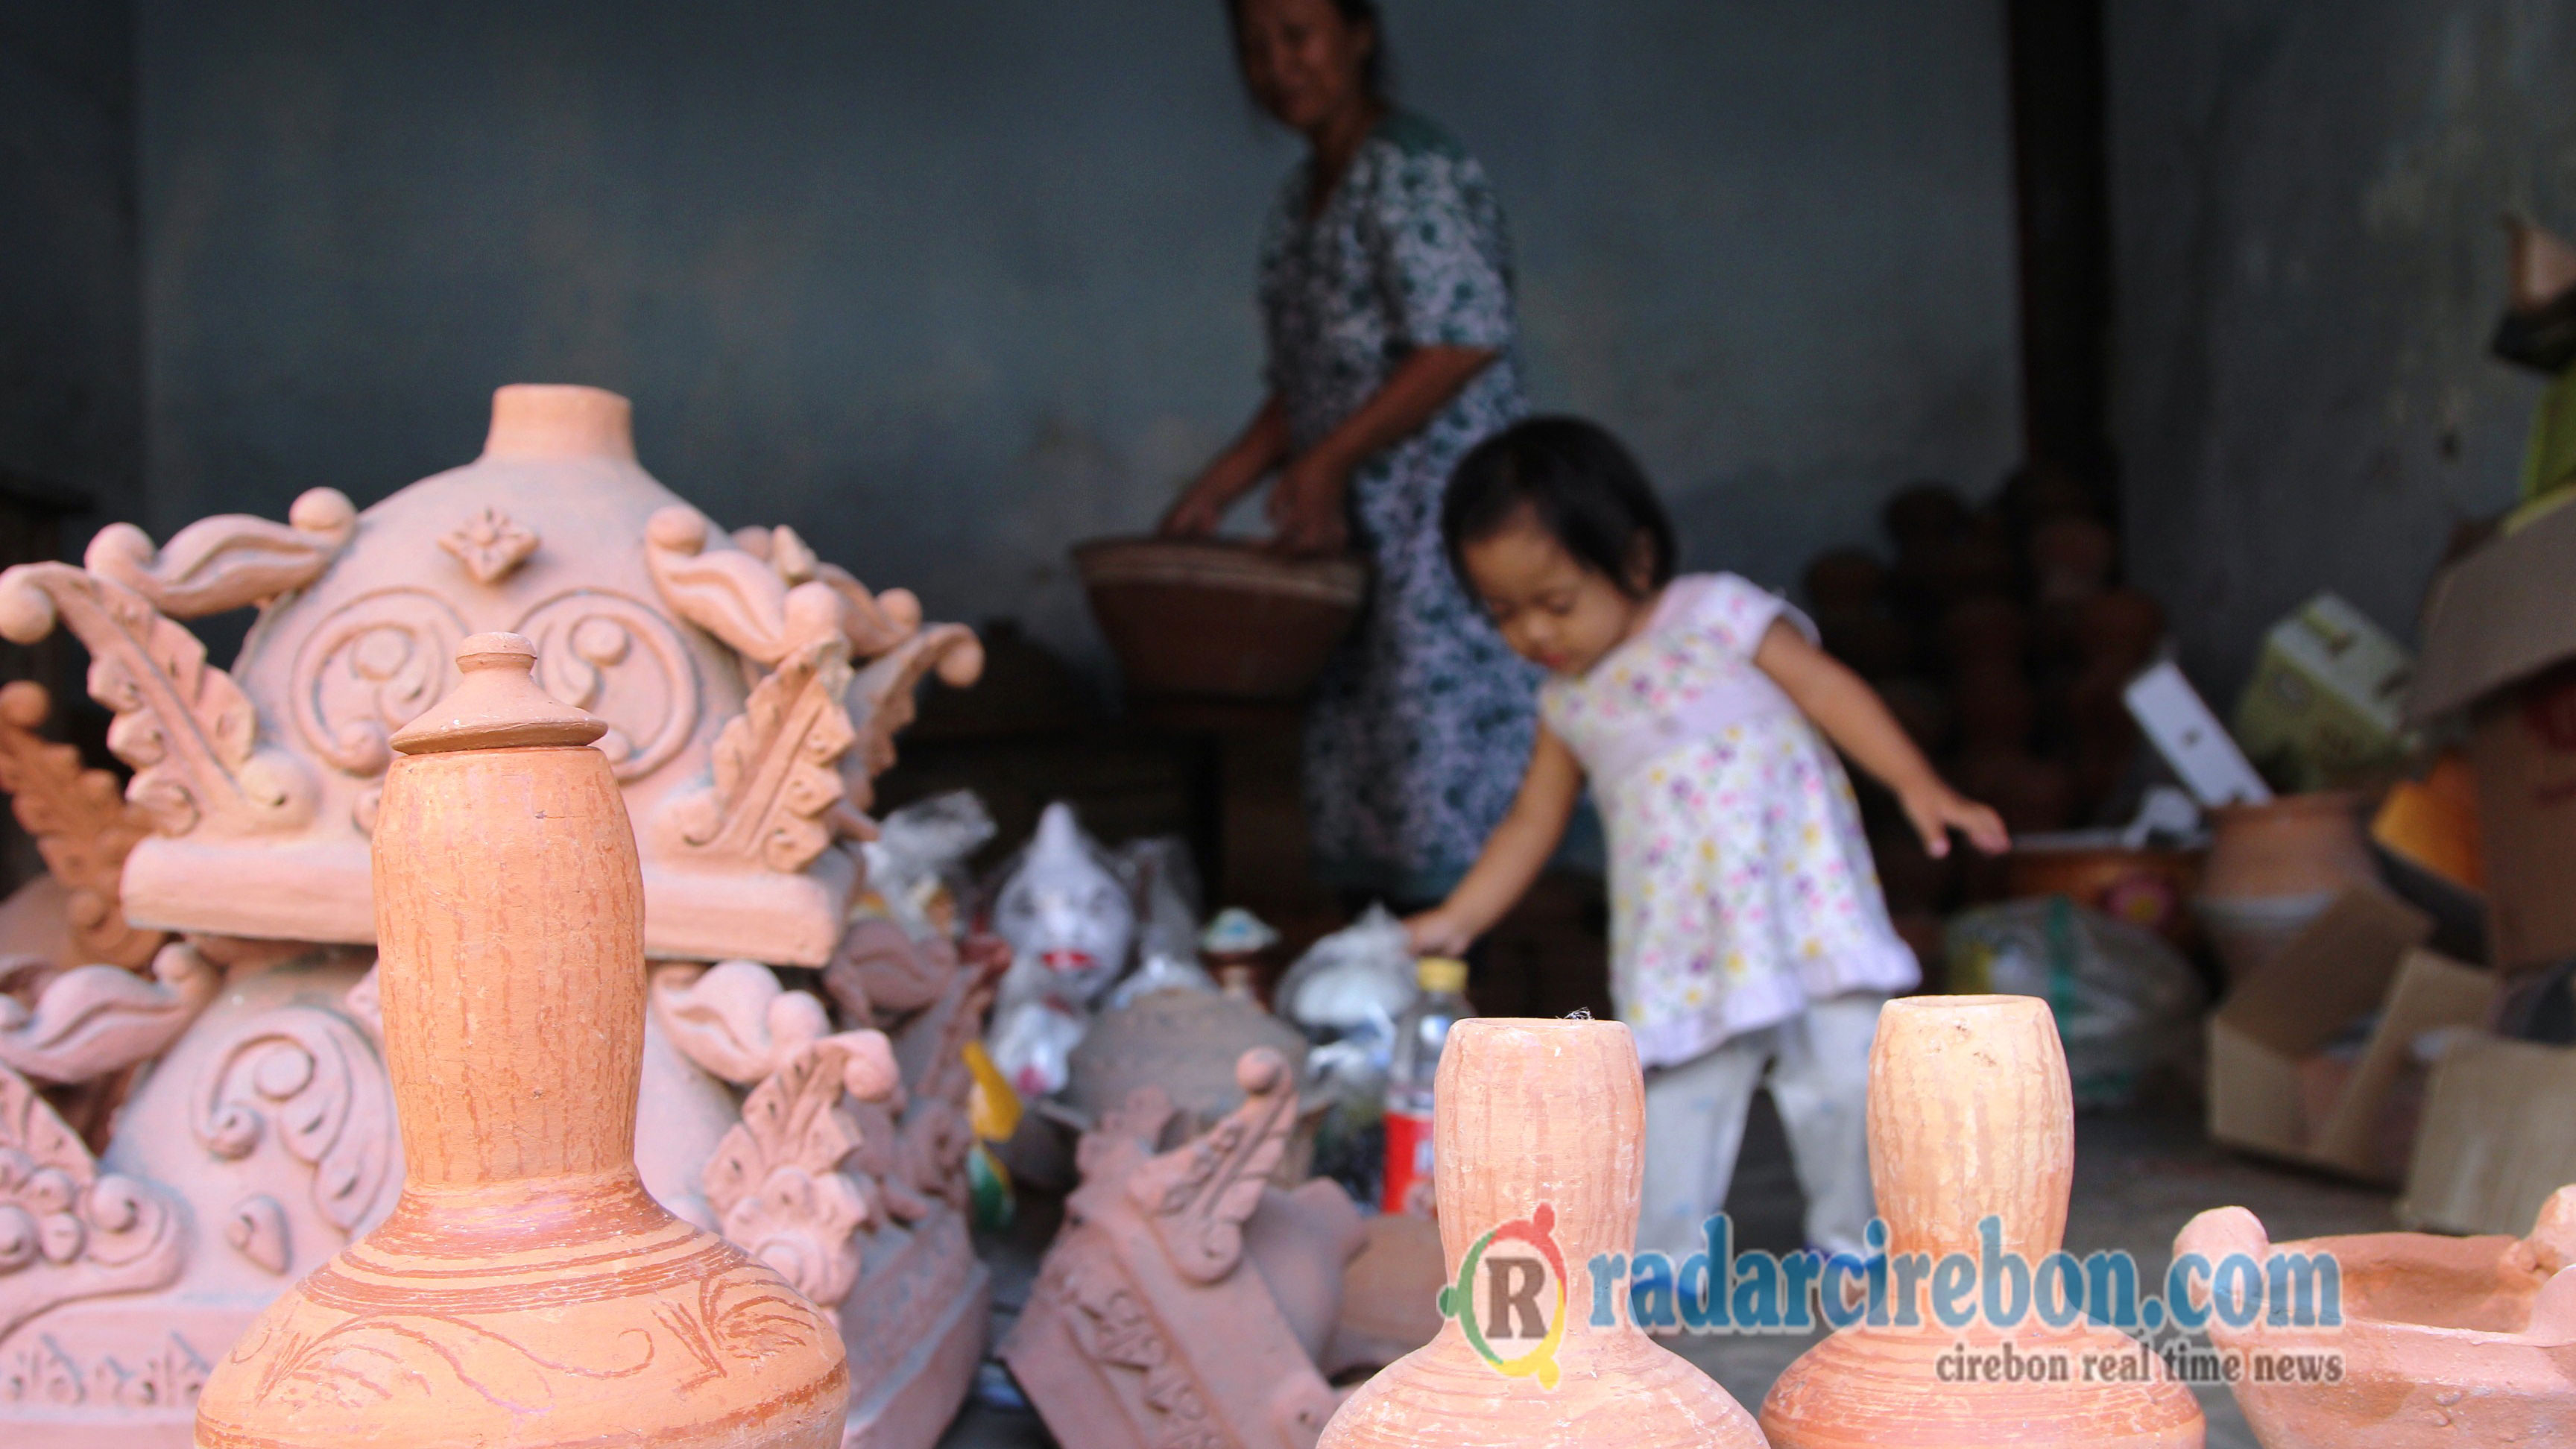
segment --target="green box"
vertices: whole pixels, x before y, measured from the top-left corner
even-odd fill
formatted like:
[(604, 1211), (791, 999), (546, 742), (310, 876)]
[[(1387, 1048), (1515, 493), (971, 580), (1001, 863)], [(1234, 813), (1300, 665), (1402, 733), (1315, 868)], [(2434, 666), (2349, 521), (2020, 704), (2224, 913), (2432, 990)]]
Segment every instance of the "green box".
[(2401, 761), (2408, 743), (2401, 714), (2414, 663), (2408, 650), (2351, 605), (2330, 592), (2320, 594), (2270, 629), (2234, 716), (2233, 733), (2250, 759), (2276, 788), (2291, 793), (2366, 785), (2385, 776)]

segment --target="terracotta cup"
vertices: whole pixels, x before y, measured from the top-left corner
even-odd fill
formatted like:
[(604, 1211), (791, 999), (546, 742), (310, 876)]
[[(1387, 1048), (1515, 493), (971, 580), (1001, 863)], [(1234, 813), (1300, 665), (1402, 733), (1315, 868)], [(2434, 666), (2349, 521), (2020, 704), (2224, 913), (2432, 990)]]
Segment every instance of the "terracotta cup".
[(530, 676), (535, 649), (519, 634), (481, 634), (459, 646), (459, 687), (398, 734), (373, 841), (385, 1042), (406, 1165), (402, 1194), (388, 1219), (274, 1302), (209, 1376), (198, 1405), (199, 1449), (423, 1445), (838, 1446), (849, 1380), (838, 1329), (766, 1266), (671, 1216), (643, 1190), (633, 1160), (645, 1008), (641, 879), (632, 830), (606, 756), (589, 746), (606, 727), (545, 695)]
[[(1435, 1083), (1435, 1153), (1439, 1223), (1448, 1281), (1439, 1335), (1359, 1388), (1323, 1431), (1323, 1449), (1369, 1446), (1586, 1446), (1592, 1449), (1640, 1449), (1648, 1445), (1757, 1447), (1764, 1441), (1752, 1418), (1714, 1381), (1612, 1312), (1613, 1327), (1595, 1326), (1592, 1261), (1613, 1254), (1623, 1266), (1633, 1249), (1643, 1173), (1643, 1086), (1632, 1038), (1625, 1024), (1598, 1021), (1477, 1018), (1460, 1021), (1449, 1035)], [(1509, 1297), (1514, 1282), (1555, 1339), (1538, 1337)], [(1460, 1273), (1472, 1253), (1490, 1273)]]
[[(1945, 1324), (1935, 1310), (1932, 1273), (1910, 1279), (1911, 1293), (1891, 1287), (1883, 1325), (1865, 1318), (1837, 1331), (1797, 1360), (1776, 1382), (1762, 1405), (1761, 1426), (1777, 1449), (1850, 1449), (1878, 1445), (2134, 1446), (2139, 1449), (2196, 1449), (2204, 1440), (2203, 1416), (2191, 1392), (2165, 1377), (2161, 1362), (2113, 1329), (2091, 1327), (2080, 1314), (2063, 1327), (2049, 1325), (2033, 1304), (1990, 1321), (1979, 1303), (1966, 1325)], [(2047, 1003), (2027, 996), (1938, 996), (1895, 999), (1882, 1011), (1871, 1056), (1868, 1124), (1872, 1173), (1892, 1256), (1964, 1254), (1976, 1259), (1998, 1247), (2034, 1272), (2061, 1246), (2074, 1170), (2073, 1101), (2063, 1051)], [(2065, 1359), (2066, 1382), (1978, 1377), (1985, 1365), (2004, 1362), (2007, 1348), (2024, 1363)], [(2086, 1356), (2138, 1361), (2140, 1382), (2085, 1382)], [(1962, 1346), (1978, 1359), (1965, 1377), (1956, 1365)], [(1892, 1260), (1888, 1282), (1909, 1283)], [(1992, 1243), (1981, 1225), (1995, 1219)]]

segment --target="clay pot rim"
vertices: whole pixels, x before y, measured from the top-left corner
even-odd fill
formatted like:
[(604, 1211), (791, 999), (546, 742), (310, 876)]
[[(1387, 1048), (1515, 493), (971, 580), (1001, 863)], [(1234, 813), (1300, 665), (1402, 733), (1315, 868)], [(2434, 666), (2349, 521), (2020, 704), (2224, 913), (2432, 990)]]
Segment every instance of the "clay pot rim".
[(2324, 790), (2277, 796), (2270, 801), (2258, 803), (2238, 802), (2206, 807), (2213, 820), (2274, 820), (2320, 814), (2340, 814), (2358, 817), (2363, 801), (2362, 793), (2351, 790)]
[(2006, 993), (1967, 994), (1948, 994), (1944, 993), (1892, 998), (1884, 1009), (1902, 1008), (1910, 1012), (1944, 1011), (1974, 1008), (2010, 1007), (2017, 1010), (2034, 1009), (2045, 1012), (2050, 1008), (2044, 998)]
[(1355, 557), (1292, 558), (1276, 554), (1252, 541), (1115, 536), (1078, 542), (1071, 550), (1078, 574), (1087, 588), (1142, 584), (1195, 587), (1302, 597), (1356, 609), (1364, 598), (1368, 577), (1367, 564)]

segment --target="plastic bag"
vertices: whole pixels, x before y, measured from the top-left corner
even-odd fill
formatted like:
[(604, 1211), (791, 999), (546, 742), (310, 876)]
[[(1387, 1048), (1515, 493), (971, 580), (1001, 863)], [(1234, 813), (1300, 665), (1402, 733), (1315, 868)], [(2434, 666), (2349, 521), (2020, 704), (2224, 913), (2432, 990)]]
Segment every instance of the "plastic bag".
[(880, 903), (884, 913), (917, 939), (940, 933), (954, 938), (962, 934), (966, 922), (958, 904), (968, 896), (965, 861), (995, 835), (996, 825), (978, 796), (968, 789), (930, 797), (893, 811), (880, 822), (878, 838), (861, 845), (872, 904)]
[(2050, 896), (1972, 910), (1952, 919), (1944, 938), (1952, 991), (2036, 996), (2050, 1002), (2067, 1059), (2077, 1106), (2119, 1106), (2132, 1099), (2142, 1078), (2156, 1068), (2185, 1064), (2198, 1039), (2197, 1023), (2204, 996), (2200, 980), (2187, 961), (2164, 939), (2148, 930), (2078, 906), (2064, 896)]
[(1186, 841), (1175, 835), (1132, 840), (1115, 851), (1115, 860), (1139, 912), (1135, 949), (1141, 962), (1149, 963), (1158, 956), (1197, 969), (1199, 894), (1195, 872)]
[(1304, 1095), (1315, 1102), (1341, 1099), (1375, 1101), (1382, 1093), (1391, 1059), (1396, 1021), (1418, 995), (1411, 945), (1401, 922), (1381, 905), (1373, 904), (1355, 923), (1314, 943), (1281, 979), (1272, 999), (1278, 1014), (1300, 1028), (1320, 1049), (1310, 1056)]

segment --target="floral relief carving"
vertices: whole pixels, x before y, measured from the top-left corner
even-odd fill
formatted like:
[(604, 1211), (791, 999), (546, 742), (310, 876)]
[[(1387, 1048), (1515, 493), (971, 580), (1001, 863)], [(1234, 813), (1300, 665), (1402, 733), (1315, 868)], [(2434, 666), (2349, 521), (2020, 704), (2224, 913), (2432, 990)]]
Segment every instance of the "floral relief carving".
[(112, 523), (95, 535), (83, 559), (88, 570), (136, 592), (156, 610), (175, 619), (193, 618), (268, 601), (318, 580), (354, 535), (357, 513), (349, 499), (333, 488), (307, 490), (292, 506), (286, 526), (247, 515), (218, 515), (189, 524), (157, 551), (144, 531), (125, 523)]
[(123, 863), (135, 844), (152, 831), (149, 814), (124, 798), (117, 779), (107, 771), (85, 768), (75, 747), (48, 741), (36, 733), (51, 711), (48, 691), (29, 680), (0, 685), (0, 788), (11, 792), (14, 815), (35, 841), (47, 867), (66, 892), (65, 909), (70, 938), (81, 959), (137, 969), (147, 963), (166, 938), (165, 933), (133, 927), (123, 917), (120, 882)]
[(1066, 1252), (1048, 1265), (1055, 1291), (1076, 1310), (1066, 1321), (1080, 1350), (1093, 1361), (1132, 1371), (1140, 1377), (1125, 1393), (1150, 1412), (1139, 1417), (1151, 1425), (1149, 1442), (1158, 1449), (1229, 1449), (1230, 1439), (1210, 1416), (1206, 1395), (1145, 1304), (1125, 1286), (1113, 1263), (1091, 1261), (1088, 1254)]
[[(1242, 1227), (1259, 1204), (1262, 1191), (1283, 1154), (1295, 1114), (1294, 1082), (1283, 1058), (1268, 1049), (1254, 1049), (1237, 1064), (1237, 1080), (1247, 1093), (1246, 1101), (1206, 1133), (1142, 1164), (1127, 1179), (1128, 1194), (1147, 1214), (1179, 1271), (1194, 1281), (1209, 1284), (1227, 1275), (1242, 1257)], [(1167, 1118), (1171, 1109), (1166, 1101), (1159, 1110)], [(1158, 1136), (1161, 1120), (1150, 1123)]]
[[(175, 1201), (159, 1187), (120, 1174), (100, 1174), (90, 1153), (22, 1076), (0, 1067), (0, 1340), (39, 1314), (64, 1303), (106, 1294), (150, 1291), (174, 1281), (182, 1264), (183, 1246)], [(75, 1370), (69, 1382), (76, 1402), (82, 1386)]]
[(494, 506), (486, 505), (454, 530), (438, 539), (440, 547), (456, 559), (477, 583), (489, 587), (507, 578), (540, 547), (540, 537)]
[(828, 1012), (812, 993), (785, 990), (772, 969), (757, 962), (733, 960), (706, 967), (690, 964), (658, 965), (651, 974), (650, 1009), (672, 1045), (701, 1069), (738, 1086), (750, 1086), (778, 1072), (832, 1032)]
[(92, 654), (88, 688), (94, 699), (114, 712), (107, 744), (135, 770), (126, 797), (146, 810), (160, 832), (182, 836), (200, 827), (231, 836), (289, 831), (312, 818), (312, 779), (293, 756), (259, 745), (257, 710), (229, 674), (208, 664), (205, 648), (187, 629), (158, 613), (145, 597), (115, 581), (58, 563), (19, 564), (0, 576), (0, 637), (32, 645), (65, 621)]
[(61, 1408), (89, 1404), (139, 1412), (168, 1407), (185, 1408), (197, 1399), (210, 1365), (181, 1334), (173, 1330), (159, 1348), (149, 1351), (130, 1369), (115, 1355), (104, 1355), (85, 1372), (51, 1335), (40, 1335), (0, 1364), (0, 1404), (47, 1404)]
[(674, 798), (669, 808), (685, 846), (748, 868), (800, 873), (841, 835), (866, 835), (872, 828), (847, 802), (847, 786), (838, 764), (857, 737), (843, 704), (852, 672), (837, 638), (815, 643), (779, 665), (752, 690), (742, 714), (727, 722), (713, 749), (711, 785)]
[(859, 1032), (814, 1043), (751, 1093), (740, 1121), (726, 1133), (706, 1166), (702, 1185), (725, 1238), (776, 1270), (827, 1314), (835, 1313), (858, 1279), (861, 1262), (859, 1232), (880, 1218), (874, 1183), (841, 1170), (863, 1144), (862, 1128), (843, 1108), (844, 1096), (880, 1103), (895, 1093), (900, 1082), (886, 1040), (875, 1032)]
[(363, 778), (380, 775), (391, 760), (390, 734), (424, 711), (448, 687), (453, 671), (449, 661), (458, 642), (469, 632), (454, 610), (439, 596), (421, 589), (393, 588), (361, 595), (341, 606), (304, 639), (290, 672), (290, 709), (299, 734), (314, 753), (342, 772)]
[(220, 1160), (244, 1160), (271, 1135), (292, 1159), (313, 1168), (310, 1197), (324, 1219), (346, 1234), (363, 1221), (388, 1183), (394, 1159), (393, 1116), (387, 1079), (370, 1043), (346, 1017), (314, 1007), (288, 1005), (252, 1020), (209, 1062), (192, 1095), (192, 1121), (200, 1141)]
[(597, 742), (621, 782), (646, 776), (677, 754), (695, 730), (701, 706), (699, 681), (686, 643), (665, 619), (643, 603), (608, 591), (583, 589), (556, 596), (533, 607), (513, 628), (537, 645), (539, 682), (555, 698), (606, 720), (610, 731)]
[(917, 688), (934, 671), (950, 688), (970, 687), (980, 676), (985, 661), (981, 644), (971, 629), (961, 625), (941, 625), (914, 634), (856, 671), (847, 694), (847, 708), (858, 734), (857, 746), (842, 757), (842, 767), (853, 808), (865, 811), (873, 802), (873, 778), (894, 766), (896, 758), (895, 736), (915, 719)]

